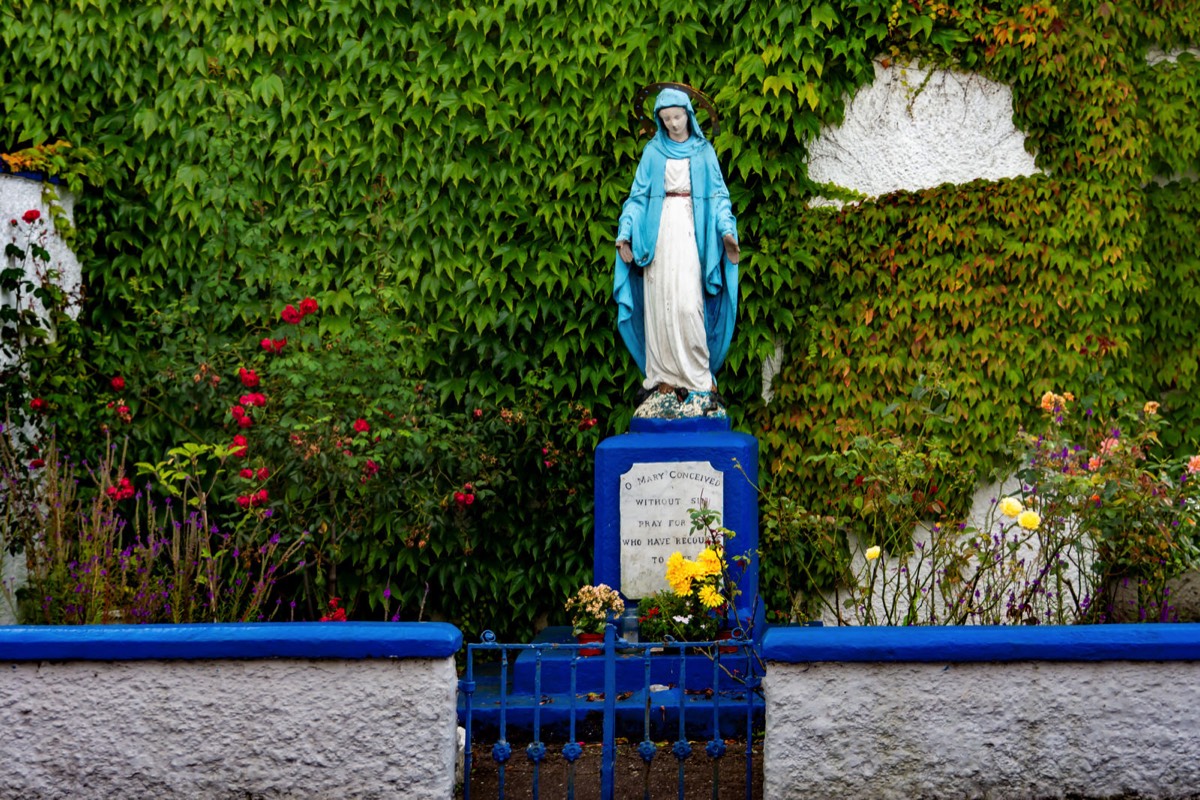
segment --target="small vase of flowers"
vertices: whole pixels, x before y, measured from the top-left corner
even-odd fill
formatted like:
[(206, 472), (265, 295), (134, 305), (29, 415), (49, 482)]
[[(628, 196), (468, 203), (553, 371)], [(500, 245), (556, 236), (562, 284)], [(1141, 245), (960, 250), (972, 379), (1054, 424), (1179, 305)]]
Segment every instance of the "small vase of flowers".
[[(602, 641), (605, 623), (611, 618), (624, 612), (624, 603), (618, 592), (605, 584), (583, 586), (565, 603), (565, 609), (571, 616), (573, 632), (581, 644)], [(581, 656), (597, 655), (602, 651), (597, 648), (584, 648), (579, 651)]]

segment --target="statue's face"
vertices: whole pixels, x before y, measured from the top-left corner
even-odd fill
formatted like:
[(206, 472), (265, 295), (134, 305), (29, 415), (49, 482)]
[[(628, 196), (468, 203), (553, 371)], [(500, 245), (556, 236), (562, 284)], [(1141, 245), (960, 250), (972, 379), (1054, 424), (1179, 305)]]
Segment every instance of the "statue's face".
[(686, 109), (679, 107), (669, 107), (662, 109), (659, 113), (659, 117), (670, 139), (676, 142), (685, 142), (690, 136), (688, 127), (689, 119)]

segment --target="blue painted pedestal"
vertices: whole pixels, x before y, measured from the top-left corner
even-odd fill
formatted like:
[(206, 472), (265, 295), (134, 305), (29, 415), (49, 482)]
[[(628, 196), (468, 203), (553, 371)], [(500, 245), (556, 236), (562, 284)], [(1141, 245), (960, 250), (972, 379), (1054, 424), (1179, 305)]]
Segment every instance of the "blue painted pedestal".
[(753, 612), (757, 593), (758, 555), (757, 440), (748, 434), (731, 431), (728, 418), (697, 418), (683, 420), (633, 419), (630, 433), (606, 438), (597, 448), (595, 456), (595, 516), (594, 581), (621, 589), (621, 476), (637, 464), (685, 462), (706, 462), (723, 475), (723, 525), (737, 534), (725, 544), (728, 556), (748, 555), (750, 563), (744, 570), (734, 567), (734, 576), (742, 592), (738, 599), (739, 615), (744, 619)]
[[(762, 671), (757, 656), (742, 650), (713, 659), (708, 654), (671, 652), (654, 653), (647, 644), (615, 650), (601, 657), (577, 658), (570, 627), (544, 629), (532, 645), (522, 645), (508, 674), (507, 661), (494, 689), (480, 685), (473, 715), (486, 725), (501, 704), (491, 699), (494, 693), (504, 693), (509, 725), (565, 726), (573, 719), (585, 721), (601, 710), (606, 683), (610, 678), (618, 730), (625, 736), (641, 737), (644, 725), (651, 725), (654, 737), (663, 738), (683, 729), (683, 716), (690, 736), (749, 735), (749, 721), (761, 727), (764, 705), (756, 688)], [(725, 543), (728, 556), (747, 556), (749, 565), (730, 570), (742, 593), (737, 597), (738, 616), (754, 639), (760, 638), (764, 628), (761, 604), (757, 602), (758, 553), (757, 441), (747, 434), (732, 432), (727, 419), (655, 420), (634, 419), (630, 433), (604, 439), (595, 453), (595, 516), (594, 582), (621, 589), (621, 507), (622, 477), (638, 464), (659, 465), (658, 472), (670, 473), (672, 465), (700, 462), (713, 468), (694, 466), (688, 473), (705, 472), (714, 486), (719, 471), (724, 526), (736, 534)], [(689, 533), (672, 522), (670, 537)], [(640, 495), (653, 497), (656, 491), (650, 482)], [(670, 512), (687, 512), (675, 505)]]

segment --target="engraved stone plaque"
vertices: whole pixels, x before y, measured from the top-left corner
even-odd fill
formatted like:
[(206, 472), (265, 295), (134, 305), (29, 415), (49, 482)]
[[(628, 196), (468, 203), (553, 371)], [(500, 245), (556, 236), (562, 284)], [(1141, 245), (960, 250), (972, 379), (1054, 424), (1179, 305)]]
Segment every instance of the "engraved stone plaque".
[(620, 589), (626, 597), (639, 599), (669, 587), (664, 577), (667, 558), (676, 551), (692, 559), (705, 547), (703, 533), (692, 533), (689, 509), (700, 508), (703, 503), (723, 516), (724, 476), (708, 462), (636, 463), (620, 478)]

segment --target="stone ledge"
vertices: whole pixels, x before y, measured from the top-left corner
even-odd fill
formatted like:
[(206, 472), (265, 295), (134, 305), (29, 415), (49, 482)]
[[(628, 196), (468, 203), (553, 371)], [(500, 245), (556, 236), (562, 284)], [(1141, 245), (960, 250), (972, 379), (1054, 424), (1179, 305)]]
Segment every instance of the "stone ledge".
[(162, 625), (0, 626), (0, 662), (73, 660), (116, 661), (171, 659), (272, 658), (278, 657), (348, 659), (385, 658), (443, 658), (453, 656), (462, 646), (462, 633), (452, 624), (431, 622), (302, 622), (294, 623), (234, 623)]
[(762, 641), (763, 660), (784, 663), (846, 662), (996, 662), (1027, 661), (1200, 661), (1200, 624), (1178, 623), (1053, 626), (790, 627), (771, 627)]

